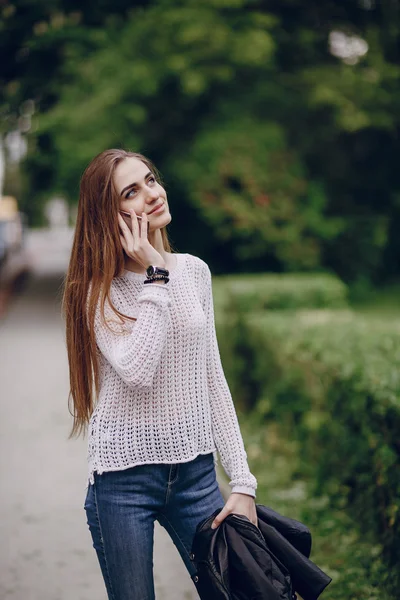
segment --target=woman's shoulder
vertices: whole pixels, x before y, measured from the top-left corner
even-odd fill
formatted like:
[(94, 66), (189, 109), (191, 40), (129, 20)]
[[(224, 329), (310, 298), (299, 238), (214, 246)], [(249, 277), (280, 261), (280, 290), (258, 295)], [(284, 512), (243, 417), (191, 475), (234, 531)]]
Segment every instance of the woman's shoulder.
[(205, 260), (204, 260), (198, 256), (188, 253), (185, 254), (185, 255), (191, 263), (192, 264), (199, 270), (204, 272), (205, 271), (209, 270), (208, 264), (207, 264)]
[(198, 289), (202, 289), (211, 285), (212, 274), (208, 265), (206, 261), (198, 256), (188, 253), (186, 255), (187, 261), (187, 265), (190, 269), (195, 284)]

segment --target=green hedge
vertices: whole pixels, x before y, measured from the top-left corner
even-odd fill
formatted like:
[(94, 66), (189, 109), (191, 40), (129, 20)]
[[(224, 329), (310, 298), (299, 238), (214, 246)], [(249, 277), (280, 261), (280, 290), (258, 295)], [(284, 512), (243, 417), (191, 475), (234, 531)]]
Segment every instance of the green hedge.
[(270, 309), (327, 308), (341, 308), (347, 306), (348, 289), (346, 285), (335, 276), (328, 274), (243, 274), (239, 275), (220, 276), (213, 279), (213, 284), (215, 305), (218, 312), (224, 310), (233, 297), (239, 307), (246, 311)]
[(236, 312), (225, 315), (225, 326), (220, 322), (223, 332), (219, 340), (228, 379), (233, 393), (241, 408), (252, 410), (261, 423), (279, 422), (283, 440), (287, 435), (298, 440), (302, 455), (302, 467), (316, 484), (315, 493), (328, 494), (333, 504), (347, 507), (354, 518), (354, 523), (372, 540), (382, 543), (388, 567), (388, 581), (393, 588), (400, 588), (400, 449), (400, 325), (359, 317), (349, 310), (337, 311), (310, 310), (306, 311), (243, 313), (235, 307)]

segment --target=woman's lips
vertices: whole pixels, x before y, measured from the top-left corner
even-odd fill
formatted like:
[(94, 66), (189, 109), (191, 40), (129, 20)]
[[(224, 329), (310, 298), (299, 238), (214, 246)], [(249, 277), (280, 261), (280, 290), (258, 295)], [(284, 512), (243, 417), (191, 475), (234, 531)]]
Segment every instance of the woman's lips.
[(151, 215), (151, 214), (160, 212), (164, 207), (164, 203), (162, 203), (159, 205), (148, 214)]

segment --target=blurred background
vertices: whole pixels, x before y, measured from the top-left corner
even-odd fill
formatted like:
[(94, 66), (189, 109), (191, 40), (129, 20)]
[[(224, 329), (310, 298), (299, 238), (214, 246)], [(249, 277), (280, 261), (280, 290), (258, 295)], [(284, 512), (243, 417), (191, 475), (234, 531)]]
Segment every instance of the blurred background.
[[(82, 510), (85, 493), (85, 441), (66, 440), (73, 421), (68, 412), (68, 378), (60, 297), (71, 244), (81, 174), (91, 158), (106, 148), (119, 147), (143, 153), (154, 161), (165, 181), (173, 220), (168, 228), (174, 250), (200, 256), (211, 266), (221, 356), (240, 419), (251, 468), (259, 480), (258, 500), (308, 524), (315, 538), (312, 558), (334, 578), (323, 597), (342, 600), (398, 598), (400, 563), (400, 279), (400, 137), (400, 6), (398, 0), (279, 0), (161, 0), (129, 2), (125, 0), (1, 0), (0, 5), (0, 327), (2, 534), (0, 598), (40, 600), (106, 598)], [(175, 590), (180, 564), (168, 562), (161, 537), (156, 567), (159, 598), (194, 598), (191, 586)]]

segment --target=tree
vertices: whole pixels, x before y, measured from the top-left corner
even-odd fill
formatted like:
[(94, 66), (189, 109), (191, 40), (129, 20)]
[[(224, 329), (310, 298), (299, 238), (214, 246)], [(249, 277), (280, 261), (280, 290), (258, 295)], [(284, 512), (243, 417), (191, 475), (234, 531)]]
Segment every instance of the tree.
[[(36, 198), (57, 190), (76, 202), (79, 175), (92, 156), (106, 147), (118, 145), (134, 148), (150, 155), (161, 169), (180, 203), (175, 237), (186, 236), (184, 216), (195, 217), (210, 228), (209, 253), (229, 240), (235, 248), (233, 268), (245, 267), (250, 258), (257, 255), (275, 269), (311, 268), (319, 265), (332, 268), (348, 279), (385, 277), (389, 249), (399, 254), (395, 227), (389, 225), (391, 219), (399, 220), (398, 201), (400, 184), (397, 166), (399, 118), (398, 4), (388, 0), (374, 4), (372, 0), (308, 2), (306, 7), (300, 0), (273, 0), (267, 4), (259, 0), (195, 0), (139, 2), (133, 7), (126, 2), (59, 2), (19, 3), (18, 8), (6, 14), (9, 30), (15, 29), (14, 73), (1, 76), (6, 85), (8, 114), (17, 114), (23, 98), (34, 98), (38, 106), (26, 169)], [(245, 148), (250, 167), (271, 169), (259, 176), (254, 190), (243, 181), (238, 162), (233, 161), (229, 177), (214, 173), (211, 192), (203, 176), (233, 153), (231, 147)], [(208, 200), (217, 189), (225, 199), (234, 198), (235, 216), (226, 220), (234, 230), (222, 241), (227, 230), (218, 206)], [(271, 200), (282, 197), (282, 206), (289, 205), (284, 226)], [(239, 218), (251, 205), (258, 216), (255, 224)], [(272, 204), (256, 205), (263, 185)], [(202, 244), (200, 234), (193, 233), (190, 242)], [(271, 171), (279, 155), (281, 168)], [(394, 258), (389, 269), (394, 273), (397, 262)]]

